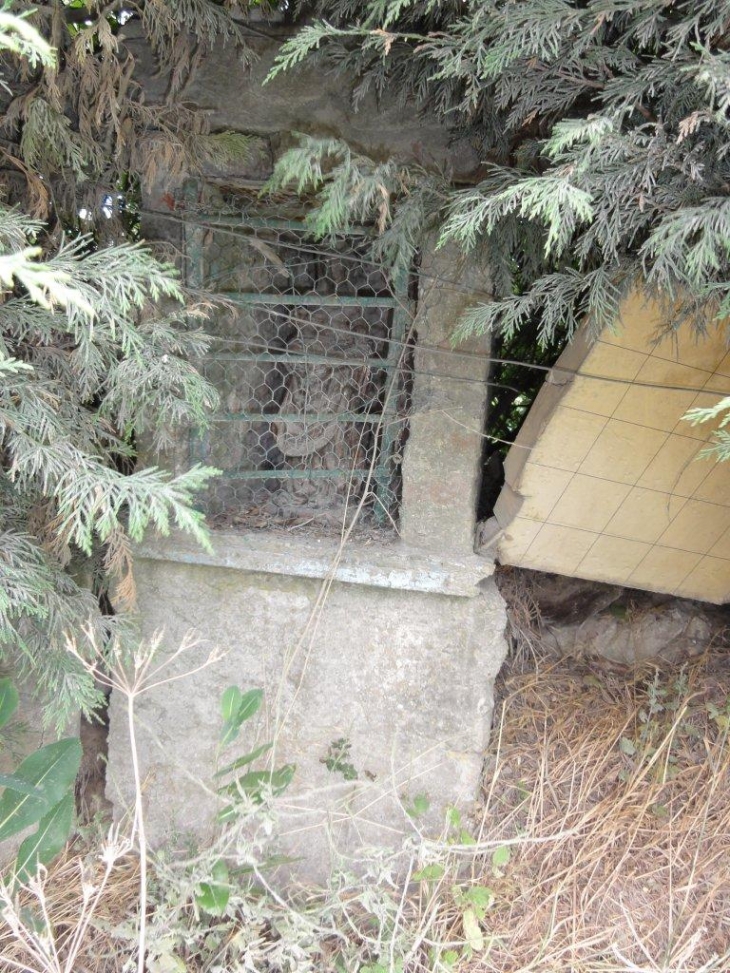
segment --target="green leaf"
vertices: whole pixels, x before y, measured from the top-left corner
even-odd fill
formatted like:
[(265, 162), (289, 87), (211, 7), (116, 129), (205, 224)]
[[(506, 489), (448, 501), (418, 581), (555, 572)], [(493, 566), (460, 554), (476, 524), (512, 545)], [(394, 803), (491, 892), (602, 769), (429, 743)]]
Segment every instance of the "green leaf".
[(452, 806), (448, 808), (447, 815), (447, 819), (448, 823), (451, 827), (456, 829), (460, 828), (462, 820), (461, 813), (457, 808)]
[(230, 897), (229, 876), (228, 867), (224, 861), (218, 859), (212, 869), (213, 882), (201, 882), (195, 897), (197, 905), (202, 909), (212, 915), (217, 916), (223, 915), (227, 906)]
[(274, 771), (251, 771), (227, 785), (219, 789), (218, 793), (233, 796), (245, 795), (256, 801), (261, 801), (265, 789), (270, 788), (274, 796), (278, 795), (288, 786), (292, 779), (295, 771), (295, 766), (288, 764)]
[(17, 769), (14, 776), (27, 783), (37, 787), (38, 792), (33, 796), (6, 789), (0, 799), (0, 840), (18, 833), (38, 821), (65, 796), (73, 785), (81, 763), (81, 744), (77, 738), (68, 738), (41, 748), (25, 759)]
[(426, 866), (422, 869), (414, 873), (412, 877), (414, 881), (437, 881), (443, 877), (446, 871), (443, 865), (437, 863), (433, 863)]
[(484, 886), (471, 886), (461, 892), (461, 901), (471, 906), (479, 918), (483, 920), (485, 913), (493, 906), (495, 899), (495, 894), (492, 889)]
[(17, 690), (9, 678), (2, 678), (0, 681), (0, 728), (4, 727), (17, 709), (19, 698)]
[(407, 814), (412, 817), (415, 818), (422, 816), (429, 810), (430, 802), (426, 794), (421, 793), (415, 796), (411, 806), (407, 810)]
[(492, 865), (495, 875), (501, 875), (503, 870), (508, 864), (511, 858), (511, 851), (509, 846), (501, 846), (496, 848), (492, 856)]
[(622, 737), (619, 744), (621, 752), (629, 756), (634, 756), (636, 753), (636, 747), (632, 740), (626, 737)]
[(39, 865), (46, 865), (61, 852), (68, 838), (73, 823), (75, 806), (73, 793), (68, 793), (40, 821), (37, 831), (22, 842), (16, 862), (15, 874), (18, 881), (25, 882), (36, 874)]
[(260, 689), (253, 689), (242, 695), (236, 716), (236, 719), (239, 725), (253, 716), (258, 711), (262, 704), (263, 700), (263, 691)]
[(250, 690), (244, 694), (235, 686), (231, 686), (224, 693), (221, 700), (221, 709), (225, 722), (221, 732), (221, 746), (226, 746), (236, 738), (243, 722), (253, 716), (259, 709), (263, 700), (263, 691), (259, 689)]
[(238, 710), (242, 696), (240, 689), (236, 686), (232, 685), (222, 693), (220, 705), (222, 715), (224, 722), (232, 722)]
[(36, 797), (42, 800), (44, 794), (35, 787), (21, 780), (13, 775), (0, 774), (0, 786), (8, 788), (12, 790), (32, 797)]
[(240, 727), (235, 723), (225, 723), (221, 731), (220, 744), (221, 748), (228, 746), (238, 735)]
[(226, 766), (214, 774), (214, 778), (219, 778), (224, 776), (229, 773), (233, 772), (250, 763), (257, 759), (265, 753), (270, 750), (273, 744), (269, 742), (260, 746), (253, 751), (244, 755)]

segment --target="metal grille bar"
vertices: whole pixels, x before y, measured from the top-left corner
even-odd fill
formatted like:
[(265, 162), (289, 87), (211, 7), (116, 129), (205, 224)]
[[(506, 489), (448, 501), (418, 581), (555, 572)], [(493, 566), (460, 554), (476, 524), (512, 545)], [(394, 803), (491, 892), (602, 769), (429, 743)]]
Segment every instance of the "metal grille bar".
[(400, 442), (405, 430), (405, 373), (403, 355), (410, 314), (406, 279), (394, 281), (369, 260), (361, 230), (318, 247), (301, 221), (256, 213), (249, 198), (215, 196), (216, 191), (192, 181), (186, 185), (183, 240), (186, 282), (200, 291), (211, 285), (211, 295), (223, 301), (207, 329), (214, 334), (213, 346), (199, 366), (220, 392), (221, 408), (206, 430), (190, 430), (189, 460), (219, 467), (223, 474), (211, 485), (204, 503), (213, 523), (290, 524), (304, 523), (341, 528), (348, 505), (361, 508), (365, 520), (388, 527), (397, 516)]

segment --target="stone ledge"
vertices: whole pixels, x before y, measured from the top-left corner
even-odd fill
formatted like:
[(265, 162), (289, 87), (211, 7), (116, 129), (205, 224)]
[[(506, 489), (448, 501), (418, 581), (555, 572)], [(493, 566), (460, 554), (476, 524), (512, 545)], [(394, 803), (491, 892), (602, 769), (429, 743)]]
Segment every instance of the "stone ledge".
[(321, 579), (330, 578), (338, 582), (363, 586), (426, 592), (461, 597), (475, 597), (479, 592), (478, 584), (493, 573), (493, 563), (476, 555), (460, 557), (442, 557), (398, 541), (387, 544), (350, 539), (343, 548), (336, 538), (293, 537), (254, 532), (236, 532), (212, 531), (212, 551), (205, 551), (189, 537), (179, 532), (136, 546), (136, 556), (143, 559), (201, 565), (251, 572)]

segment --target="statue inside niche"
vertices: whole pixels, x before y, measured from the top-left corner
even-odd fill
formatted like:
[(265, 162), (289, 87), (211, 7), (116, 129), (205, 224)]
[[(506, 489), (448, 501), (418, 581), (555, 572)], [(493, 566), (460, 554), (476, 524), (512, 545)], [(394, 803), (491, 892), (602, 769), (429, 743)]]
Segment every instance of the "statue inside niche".
[[(279, 515), (287, 519), (315, 518), (319, 523), (341, 521), (345, 503), (360, 498), (364, 476), (350, 478), (350, 470), (367, 470), (374, 442), (372, 424), (346, 418), (353, 414), (367, 414), (378, 401), (378, 387), (370, 360), (376, 356), (380, 336), (356, 308), (316, 309), (297, 308), (294, 332), (285, 350), (294, 360), (287, 361), (279, 412), (284, 418), (272, 423), (271, 431), (282, 460), (282, 469), (301, 475), (279, 480), (279, 489), (270, 500)], [(339, 476), (316, 476), (329, 471), (343, 471)]]

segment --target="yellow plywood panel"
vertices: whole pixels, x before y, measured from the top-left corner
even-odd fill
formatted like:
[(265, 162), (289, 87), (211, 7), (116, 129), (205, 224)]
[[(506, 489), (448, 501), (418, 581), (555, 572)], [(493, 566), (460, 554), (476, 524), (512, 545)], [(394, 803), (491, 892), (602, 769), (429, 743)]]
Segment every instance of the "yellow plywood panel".
[(520, 517), (516, 517), (506, 529), (503, 537), (498, 545), (499, 557), (500, 562), (504, 564), (523, 564), (525, 553), (543, 525), (541, 521), (535, 521)]
[(710, 601), (720, 604), (730, 601), (730, 560), (721, 559), (709, 556), (705, 556), (686, 578), (676, 592), (680, 596)]
[(564, 574), (572, 574), (599, 535), (574, 528), (545, 524), (537, 534), (520, 562), (522, 566)]
[(704, 386), (705, 390), (717, 392), (720, 397), (730, 396), (730, 377), (719, 372), (715, 372), (710, 376)]
[(730, 352), (728, 352), (718, 366), (716, 371), (721, 374), (730, 377)]
[(624, 383), (632, 381), (646, 362), (648, 357), (647, 353), (639, 352), (607, 344), (599, 339), (591, 348), (582, 366), (581, 371), (591, 375), (619, 380), (619, 386), (624, 388)]
[(564, 407), (558, 407), (553, 414), (531, 453), (531, 461), (537, 464), (575, 472), (596, 441), (607, 420), (603, 417)]
[(705, 479), (700, 483), (694, 493), (696, 499), (726, 506), (730, 504), (730, 467), (725, 463), (719, 463), (711, 457), (703, 462), (702, 466), (707, 472)]
[(663, 492), (685, 497), (691, 496), (699, 485), (707, 476), (711, 468), (709, 461), (696, 458), (704, 445), (695, 439), (671, 434), (637, 482), (637, 486), (645, 487)]
[(621, 421), (610, 419), (579, 468), (581, 473), (625, 483), (633, 484), (644, 472), (667, 438), (667, 433)]
[(667, 431), (672, 431), (698, 395), (697, 390), (703, 387), (709, 376), (702, 371), (659, 359), (649, 358), (636, 376), (636, 384), (632, 385), (617, 407), (614, 414), (616, 418)]
[(635, 569), (650, 550), (651, 545), (639, 541), (600, 535), (576, 569), (579, 575), (611, 583), (625, 583), (631, 573)]
[(605, 416), (611, 416), (629, 388), (631, 382), (647, 359), (647, 355), (607, 344), (599, 341), (593, 346), (581, 368), (581, 374), (574, 378), (572, 384), (564, 396), (562, 402), (566, 406)]
[(551, 511), (564, 492), (574, 474), (569, 471), (536, 465), (532, 463), (526, 463), (517, 490), (524, 500), (519, 512), (520, 516), (537, 520), (548, 520)]
[(730, 507), (721, 506), (690, 499), (685, 504), (659, 539), (660, 545), (706, 554), (730, 525)]
[(651, 352), (654, 339), (658, 337), (664, 329), (665, 325), (658, 305), (639, 292), (634, 292), (625, 299), (621, 307), (620, 318), (614, 333), (607, 329), (601, 336), (601, 340), (610, 344), (642, 352)]
[(635, 487), (630, 492), (604, 530), (606, 534), (652, 543), (656, 542), (668, 528), (686, 502), (685, 498), (676, 497), (656, 491)]
[(730, 559), (730, 528), (723, 533), (709, 551), (709, 555), (713, 557), (720, 558)]
[(655, 591), (674, 592), (701, 560), (702, 555), (675, 549), (656, 546), (651, 549), (629, 576), (627, 582), (630, 586), (644, 588)]
[[(712, 434), (719, 426), (719, 420), (712, 420), (694, 425), (688, 421), (680, 418), (675, 429), (676, 433), (705, 442), (711, 438)], [(715, 406), (723, 397), (719, 392), (702, 392), (696, 394), (688, 408), (706, 408)]]
[(688, 327), (682, 327), (676, 332), (660, 341), (653, 351), (653, 355), (712, 372), (716, 370), (725, 357), (727, 350), (726, 329), (724, 325), (719, 327), (713, 327), (704, 335), (699, 335)]
[(632, 487), (578, 474), (576, 474), (553, 509), (548, 520), (552, 523), (601, 532), (624, 499)]

